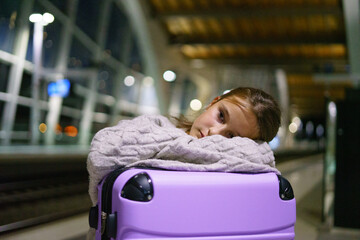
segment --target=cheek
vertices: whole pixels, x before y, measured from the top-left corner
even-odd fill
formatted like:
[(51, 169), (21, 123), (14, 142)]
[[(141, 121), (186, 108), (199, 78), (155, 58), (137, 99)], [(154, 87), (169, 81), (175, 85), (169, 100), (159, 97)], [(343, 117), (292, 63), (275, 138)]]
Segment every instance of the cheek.
[(214, 119), (215, 119), (213, 115), (214, 115), (214, 113), (209, 111), (207, 111), (205, 112), (199, 116), (196, 120), (197, 121), (197, 125), (201, 125), (203, 127), (209, 127), (213, 125), (214, 125)]
[(204, 112), (195, 119), (193, 126), (199, 127), (205, 125), (207, 121), (207, 116), (206, 112)]

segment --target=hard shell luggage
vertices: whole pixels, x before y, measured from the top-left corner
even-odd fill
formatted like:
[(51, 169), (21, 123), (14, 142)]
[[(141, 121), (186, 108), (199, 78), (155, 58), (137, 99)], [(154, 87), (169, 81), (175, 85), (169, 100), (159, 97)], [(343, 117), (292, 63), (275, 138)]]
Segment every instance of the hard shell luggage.
[(296, 218), (296, 206), (292, 188), (289, 182), (284, 178), (273, 173), (246, 174), (240, 173), (200, 172), (190, 172), (132, 168), (134, 169), (118, 169), (108, 175), (99, 185), (98, 206), (91, 209), (89, 218), (90, 226), (96, 228), (96, 240), (115, 239), (127, 240), (132, 239), (167, 239), (190, 240), (241, 240), (247, 239), (256, 240), (264, 239), (269, 240), (294, 239), (294, 226)]

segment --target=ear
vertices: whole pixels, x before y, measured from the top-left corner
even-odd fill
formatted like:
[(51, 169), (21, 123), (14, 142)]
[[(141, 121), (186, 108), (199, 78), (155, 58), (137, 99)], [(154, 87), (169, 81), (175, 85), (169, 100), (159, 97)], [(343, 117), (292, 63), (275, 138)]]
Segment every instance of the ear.
[(213, 101), (205, 108), (207, 109), (220, 100), (220, 96), (218, 96), (213, 99)]

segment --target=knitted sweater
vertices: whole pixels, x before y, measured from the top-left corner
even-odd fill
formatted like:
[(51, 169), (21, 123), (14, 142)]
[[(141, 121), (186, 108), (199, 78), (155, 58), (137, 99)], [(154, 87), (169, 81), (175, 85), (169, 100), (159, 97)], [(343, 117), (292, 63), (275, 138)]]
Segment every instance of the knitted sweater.
[(270, 172), (280, 173), (275, 167), (274, 155), (267, 143), (240, 137), (226, 138), (220, 135), (213, 135), (198, 139), (187, 134), (182, 130), (177, 128), (166, 118), (162, 116), (145, 115), (129, 120), (122, 120), (116, 126), (105, 128), (98, 132), (93, 138), (87, 162), (87, 169), (89, 173), (89, 193), (93, 204), (95, 205), (97, 201), (97, 186), (104, 176), (118, 167), (130, 167), (134, 166), (157, 167), (165, 169), (191, 171), (247, 172), (247, 173)]

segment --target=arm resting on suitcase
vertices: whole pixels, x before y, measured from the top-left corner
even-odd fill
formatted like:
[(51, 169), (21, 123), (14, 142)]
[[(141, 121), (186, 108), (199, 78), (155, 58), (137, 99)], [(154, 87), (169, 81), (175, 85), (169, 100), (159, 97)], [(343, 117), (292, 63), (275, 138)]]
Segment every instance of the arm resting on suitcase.
[(275, 163), (273, 153), (267, 143), (254, 141), (248, 138), (235, 137), (230, 139), (219, 135), (214, 135), (199, 139), (193, 137), (187, 134), (182, 130), (174, 127), (167, 118), (160, 116), (148, 116), (144, 115), (131, 120), (120, 121), (116, 126), (103, 129), (96, 134), (92, 142), (90, 152), (88, 158), (87, 166), (90, 177), (89, 192), (94, 205), (97, 199), (96, 189), (97, 185), (105, 175), (119, 167), (127, 167), (138, 166), (155, 167), (175, 170), (198, 171), (245, 172), (279, 172), (275, 167)]

